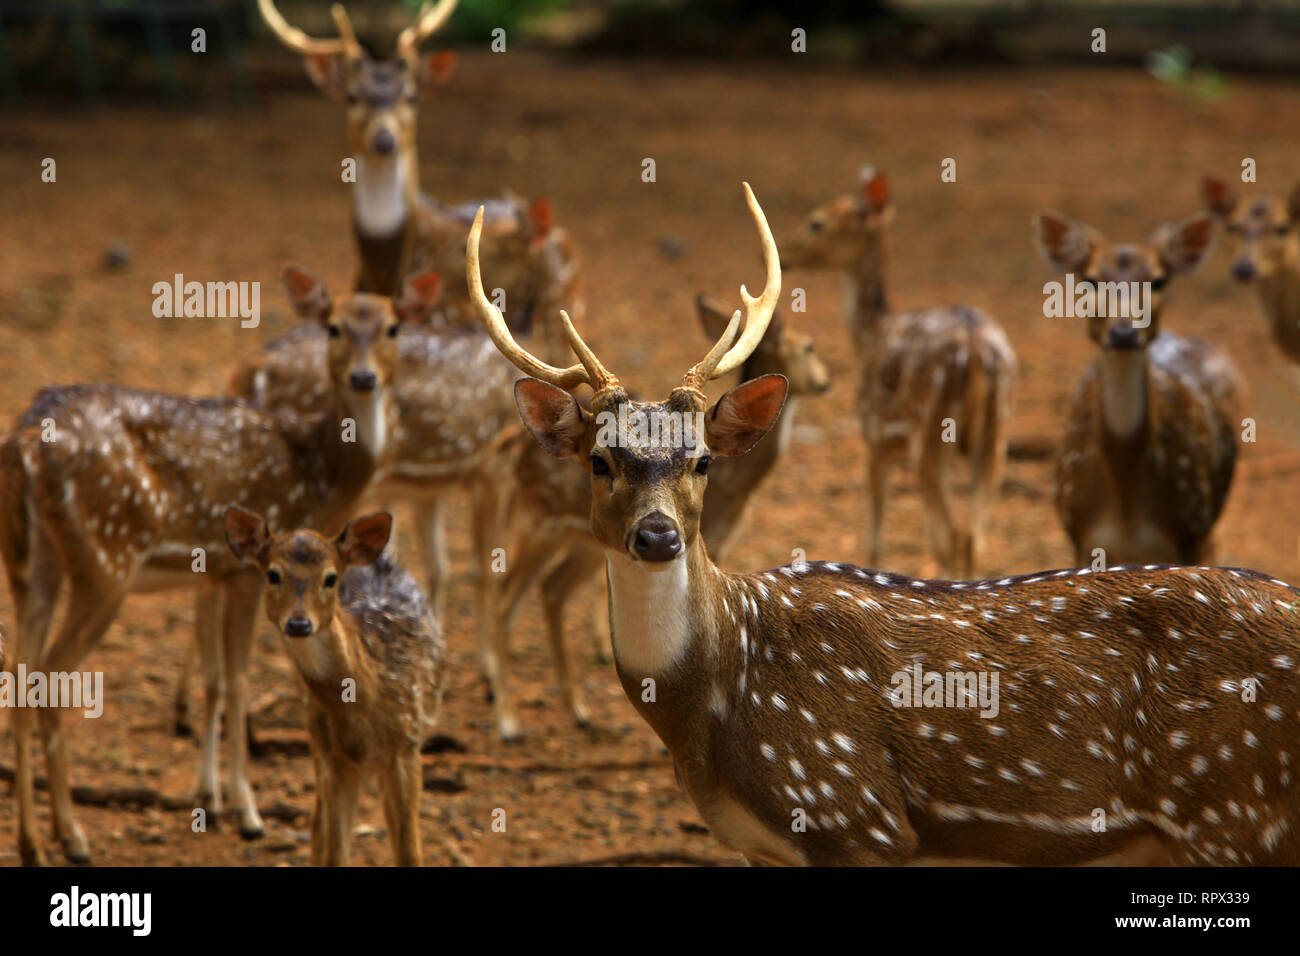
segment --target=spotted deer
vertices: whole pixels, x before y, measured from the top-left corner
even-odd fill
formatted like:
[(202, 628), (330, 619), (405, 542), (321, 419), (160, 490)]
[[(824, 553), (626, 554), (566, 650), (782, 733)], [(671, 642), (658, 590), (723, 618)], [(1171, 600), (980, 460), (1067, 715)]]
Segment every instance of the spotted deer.
[(419, 187), (416, 127), (418, 101), (423, 93), (447, 82), (456, 67), (456, 53), (446, 51), (420, 58), (419, 45), (444, 25), (454, 11), (458, 0), (442, 0), (435, 6), (424, 3), (415, 22), (400, 32), (392, 60), (374, 60), (357, 38), (342, 4), (330, 8), (339, 36), (331, 39), (315, 39), (287, 22), (271, 0), (257, 0), (262, 19), (284, 45), (301, 56), (310, 79), (329, 99), (347, 108), (347, 145), (356, 164), (352, 220), (360, 261), (355, 290), (391, 295), (397, 292), (403, 277), (420, 269), (431, 268), (438, 251), (457, 238), (441, 206), (422, 194)]
[(1225, 503), (1235, 467), (1244, 383), (1228, 355), (1207, 343), (1161, 330), (1165, 287), (1172, 277), (1194, 271), (1208, 255), (1213, 241), (1214, 220), (1205, 213), (1160, 228), (1144, 245), (1110, 243), (1094, 229), (1047, 210), (1034, 217), (1033, 235), (1041, 255), (1052, 265), (1101, 293), (1110, 283), (1138, 283), (1130, 288), (1151, 290), (1145, 317), (1136, 306), (1096, 308), (1087, 320), (1088, 336), (1100, 351), (1072, 396), (1056, 470), (1055, 505), (1081, 566), (1101, 561), (1188, 564), (1206, 561), (1211, 550), (1210, 533)]
[(265, 580), (265, 612), (285, 644), (308, 691), (308, 726), (317, 782), (311, 846), (311, 865), (349, 865), (357, 802), (363, 780), (372, 776), (380, 780), (384, 813), (397, 864), (420, 866), (421, 741), (435, 722), (441, 701), (445, 650), (438, 624), (414, 579), (386, 554), (392, 518), (384, 512), (354, 519), (334, 541), (306, 528), (275, 536), (260, 515), (233, 507), (225, 515), (226, 540), (235, 557), (256, 567)]
[(1263, 195), (1248, 201), (1241, 199), (1224, 180), (1206, 176), (1202, 182), (1206, 206), (1222, 223), (1230, 244), (1231, 274), (1238, 280), (1252, 284), (1276, 342), (1288, 359), (1300, 364), (1300, 183), (1285, 198)]
[[(324, 412), (314, 417), (271, 413), (231, 399), (197, 399), (100, 384), (42, 389), (0, 448), (0, 547), (16, 609), (17, 633), (11, 664), (46, 674), (71, 671), (95, 647), (132, 591), (185, 589), (220, 593), (225, 612), (221, 622), (231, 799), (239, 814), (241, 834), (250, 839), (262, 834), (262, 824), (245, 771), (246, 672), (262, 576), (239, 566), (225, 546), (224, 511), (237, 504), (255, 507), (277, 526), (341, 527), (386, 455), (397, 364), (396, 335), (402, 321), (423, 321), (436, 302), (441, 280), (432, 273), (410, 277), (396, 301), (360, 292), (333, 302), (322, 281), (292, 265), (284, 273), (294, 311), (328, 330), (328, 379)], [(14, 710), (20, 855), (27, 864), (44, 858), (35, 833), (30, 721), (38, 718), (46, 752), (54, 828), (69, 861), (89, 859), (88, 841), (73, 814), (60, 709)], [(214, 812), (220, 810), (216, 747), (219, 736), (220, 676), (214, 666), (208, 683), (198, 800)], [(60, 629), (50, 647), (45, 641), (62, 582), (67, 581), (67, 605)]]
[[(563, 704), (581, 727), (589, 724), (589, 712), (573, 669), (563, 624), (566, 607), (574, 592), (602, 569), (604, 552), (590, 533), (591, 494), (589, 477), (571, 463), (548, 456), (525, 431), (517, 430), (501, 439), (488, 477), (509, 486), (501, 495), (510, 514), (502, 522), (511, 537), (504, 570), (486, 577), (489, 638), (496, 647), (497, 677), (494, 694), (495, 715), (503, 737), (514, 739), (520, 731), (509, 685), (509, 636), (520, 599), (536, 583)], [(772, 374), (783, 375), (790, 384), (785, 417), (778, 433), (758, 442), (753, 451), (743, 458), (720, 460), (713, 466), (700, 531), (713, 559), (725, 561), (749, 501), (788, 449), (798, 399), (823, 394), (831, 387), (830, 377), (810, 337), (791, 328), (777, 313), (772, 319), (766, 333), (741, 367), (741, 380)], [(701, 295), (695, 303), (704, 332), (716, 341), (729, 320), (718, 303)]]
[[(944, 570), (968, 577), (979, 563), (988, 508), (996, 496), (1004, 463), (1017, 366), (1016, 356), (1001, 326), (984, 312), (964, 305), (892, 313), (886, 291), (890, 231), (895, 212), (886, 176), (868, 167), (863, 171), (859, 190), (816, 207), (783, 245), (782, 268), (839, 272), (848, 290), (847, 320), (858, 354), (861, 372), (856, 401), (867, 449), (869, 514), (866, 535), (868, 564), (880, 566), (883, 519), (891, 464), (909, 454), (917, 463), (934, 553)], [(967, 520), (958, 523), (949, 498), (947, 470), (954, 452), (970, 459), (972, 479)]]
[[(893, 864), (958, 857), (1015, 863), (1062, 864), (1094, 859), (1143, 841), (1157, 841), (1174, 863), (1300, 863), (1300, 807), (1295, 799), (1294, 730), (1300, 715), (1300, 634), (1295, 625), (1297, 589), (1251, 570), (1153, 566), (1066, 570), (972, 582), (923, 580), (831, 562), (808, 562), (745, 575), (724, 571), (710, 560), (699, 529), (711, 460), (745, 453), (776, 421), (788, 388), (781, 376), (765, 376), (734, 387), (709, 407), (704, 384), (739, 367), (760, 341), (780, 294), (780, 254), (749, 187), (745, 193), (762, 241), (767, 280), (759, 297), (742, 290), (746, 322), (738, 311), (717, 343), (663, 402), (634, 402), (566, 319), (564, 332), (579, 362), (565, 369), (543, 362), (515, 343), (474, 276), (472, 231), (469, 279), (479, 316), (499, 347), (527, 376), (514, 386), (522, 423), (553, 456), (577, 458), (591, 476), (590, 530), (604, 551), (610, 594), (611, 637), (616, 669), (629, 700), (671, 752), (682, 787), (716, 837), (755, 864)], [(647, 447), (601, 442), (601, 414), (624, 410), (653, 415), (704, 415), (704, 441)], [(585, 382), (594, 390), (589, 412), (568, 391)], [(997, 686), (988, 699), (951, 676)]]

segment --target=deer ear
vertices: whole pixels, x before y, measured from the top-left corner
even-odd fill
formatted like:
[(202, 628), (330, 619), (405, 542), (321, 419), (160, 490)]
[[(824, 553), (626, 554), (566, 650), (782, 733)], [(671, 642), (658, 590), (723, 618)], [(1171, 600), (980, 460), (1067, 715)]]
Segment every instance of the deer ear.
[(1287, 204), (1288, 215), (1292, 223), (1300, 223), (1300, 183), (1297, 183), (1291, 192), (1288, 197)]
[(328, 319), (332, 309), (332, 302), (324, 283), (312, 273), (299, 266), (291, 264), (285, 267), (283, 274), (290, 302), (296, 314), (302, 319), (315, 319), (323, 323)]
[(766, 434), (778, 417), (788, 392), (788, 381), (783, 375), (768, 374), (739, 385), (722, 396), (706, 417), (706, 432), (708, 448), (714, 455), (737, 456), (746, 453)]
[(350, 522), (335, 542), (336, 551), (343, 562), (350, 565), (367, 565), (372, 563), (380, 556), (390, 539), (392, 524), (392, 516), (385, 511), (356, 518)]
[(313, 84), (332, 101), (343, 102), (346, 95), (346, 82), (342, 55), (331, 53), (315, 53), (304, 56), (304, 67)]
[(426, 89), (444, 85), (450, 80), (458, 64), (458, 54), (450, 49), (427, 55), (420, 61), (419, 78), (420, 85)]
[(713, 341), (717, 341), (729, 326), (731, 315), (719, 302), (701, 293), (696, 296), (696, 306), (698, 317), (706, 337)]
[(1205, 176), (1202, 180), (1202, 194), (1207, 208), (1215, 214), (1222, 217), (1230, 214), (1236, 206), (1237, 197), (1227, 182), (1217, 177)]
[(877, 213), (884, 209), (889, 203), (891, 194), (887, 178), (884, 174), (876, 171), (873, 166), (863, 166), (860, 171), (859, 194), (859, 206), (864, 212)]
[(1168, 225), (1158, 230), (1153, 238), (1163, 265), (1170, 273), (1189, 273), (1199, 267), (1208, 256), (1213, 246), (1215, 220), (1209, 212), (1203, 212), (1191, 217), (1176, 225)]
[(1036, 213), (1032, 220), (1034, 244), (1042, 257), (1050, 264), (1059, 269), (1068, 272), (1083, 268), (1092, 256), (1095, 244), (1094, 234), (1089, 228), (1052, 210), (1045, 210)]
[(401, 293), (394, 302), (394, 310), (401, 321), (413, 324), (427, 321), (432, 314), (442, 293), (443, 283), (440, 273), (432, 271), (426, 271), (409, 276), (405, 281)]
[(516, 404), (524, 426), (547, 453), (558, 458), (573, 457), (581, 452), (581, 442), (586, 431), (587, 415), (570, 393), (548, 383), (525, 377), (516, 381), (514, 391)]
[(270, 537), (266, 523), (260, 515), (233, 506), (225, 514), (225, 532), (228, 546), (233, 554), (242, 561), (250, 561), (263, 566), (269, 551)]
[(543, 197), (533, 202), (529, 207), (528, 216), (532, 224), (537, 238), (547, 236), (554, 226), (554, 213), (552, 204), (549, 198)]

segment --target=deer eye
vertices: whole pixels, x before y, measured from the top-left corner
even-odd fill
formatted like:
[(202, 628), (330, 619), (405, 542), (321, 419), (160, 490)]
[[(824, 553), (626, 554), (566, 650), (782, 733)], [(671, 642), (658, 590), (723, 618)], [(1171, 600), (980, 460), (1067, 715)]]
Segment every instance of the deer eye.
[(334, 588), (338, 581), (338, 577), (336, 573), (331, 572), (326, 575), (323, 580), (323, 588), (330, 589)]
[(1290, 227), (1287, 225), (1282, 225), (1275, 227), (1276, 234), (1280, 236), (1285, 235), (1289, 231)]
[(398, 334), (399, 327), (396, 323), (387, 327), (387, 336), (391, 338), (396, 338)]
[(810, 221), (809, 226), (811, 232), (816, 233), (820, 233), (824, 228), (825, 224), (823, 220), (817, 219)]
[(1160, 276), (1151, 280), (1150, 281), (1151, 287), (1153, 291), (1158, 291), (1164, 288), (1167, 284), (1168, 280), (1168, 276)]
[(610, 471), (608, 463), (599, 455), (593, 454), (590, 459), (592, 473), (595, 475), (608, 475)]
[(281, 582), (281, 575), (276, 569), (269, 569), (266, 574), (267, 583), (273, 586), (278, 586)]
[(703, 454), (698, 460), (694, 470), (697, 475), (706, 475), (711, 458), (708, 454)]
[(332, 322), (328, 327), (328, 333), (330, 337), (336, 339), (341, 336), (341, 330), (338, 324)]

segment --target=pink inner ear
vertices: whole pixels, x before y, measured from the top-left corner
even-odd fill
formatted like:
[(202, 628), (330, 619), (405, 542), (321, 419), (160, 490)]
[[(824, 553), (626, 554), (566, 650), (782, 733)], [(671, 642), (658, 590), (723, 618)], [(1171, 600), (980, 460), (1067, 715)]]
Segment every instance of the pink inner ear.
[(426, 60), (426, 81), (440, 85), (448, 81), (456, 68), (458, 57), (455, 51), (447, 50), (430, 55)]
[(886, 205), (889, 199), (889, 189), (887, 179), (883, 173), (877, 173), (864, 184), (863, 191), (868, 202), (873, 209), (879, 209)]
[(291, 296), (295, 298), (303, 298), (309, 295), (320, 284), (318, 279), (313, 275), (300, 267), (291, 264), (284, 269), (284, 280)]
[(544, 197), (534, 201), (529, 210), (529, 215), (539, 235), (546, 235), (553, 227), (554, 216), (551, 202), (548, 198)]
[(407, 279), (408, 285), (412, 292), (424, 303), (430, 305), (435, 304), (442, 290), (442, 278), (440, 274), (435, 272), (425, 272)]

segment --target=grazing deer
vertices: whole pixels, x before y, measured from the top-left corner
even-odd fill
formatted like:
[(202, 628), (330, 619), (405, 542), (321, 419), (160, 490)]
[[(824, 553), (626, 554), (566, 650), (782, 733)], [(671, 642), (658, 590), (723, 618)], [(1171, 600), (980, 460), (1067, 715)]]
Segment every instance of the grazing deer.
[[(284, 273), (294, 311), (328, 330), (327, 410), (314, 418), (268, 413), (230, 399), (198, 399), (103, 385), (42, 389), (0, 448), (0, 545), (19, 622), (12, 664), (43, 673), (71, 671), (94, 648), (132, 591), (170, 589), (220, 592), (225, 609), (222, 624), (231, 791), (243, 835), (252, 839), (263, 831), (245, 768), (246, 668), (261, 585), (261, 576), (237, 565), (224, 546), (224, 511), (237, 503), (251, 504), (280, 526), (341, 527), (385, 456), (397, 362), (396, 336), (401, 322), (424, 320), (436, 303), (441, 279), (432, 273), (410, 277), (397, 301), (358, 292), (334, 304), (322, 282), (292, 265)], [(72, 862), (89, 859), (88, 843), (73, 814), (60, 710), (51, 708), (38, 713), (46, 754), (55, 832)], [(35, 832), (28, 710), (14, 709), (20, 854), (27, 864), (42, 859)], [(215, 812), (221, 805), (216, 771), (220, 682), (214, 668), (209, 681), (198, 800)], [(52, 645), (46, 648), (46, 634), (63, 580), (69, 584), (66, 616)]]
[[(857, 404), (867, 448), (869, 516), (866, 538), (868, 564), (879, 567), (883, 515), (891, 463), (910, 452), (919, 465), (919, 480), (926, 504), (933, 550), (944, 570), (968, 577), (979, 562), (988, 505), (997, 493), (1006, 453), (1007, 430), (1017, 369), (1016, 357), (1000, 325), (985, 313), (965, 306), (891, 313), (885, 289), (889, 233), (895, 212), (885, 176), (867, 167), (858, 193), (837, 198), (814, 209), (783, 247), (782, 268), (837, 271), (844, 277), (849, 294), (847, 317), (862, 369)], [(970, 459), (972, 474), (968, 524), (959, 528), (949, 500), (947, 466), (953, 450)]]
[(456, 56), (450, 50), (420, 58), (419, 46), (449, 19), (458, 0), (442, 0), (435, 6), (425, 3), (413, 24), (405, 28), (398, 37), (393, 60), (373, 60), (356, 37), (344, 8), (336, 3), (331, 11), (339, 36), (332, 39), (314, 39), (286, 22), (272, 0), (257, 0), (263, 20), (286, 47), (302, 55), (309, 78), (331, 100), (347, 107), (347, 144), (356, 163), (356, 181), (353, 187), (353, 229), (361, 261), (355, 290), (395, 295), (403, 277), (420, 269), (433, 267), (433, 258), (447, 231), (439, 229), (439, 208), (419, 190), (416, 126), (418, 100), (423, 92), (447, 82), (455, 68)]
[(1291, 361), (1300, 363), (1300, 208), (1300, 183), (1283, 199), (1273, 196), (1260, 196), (1251, 201), (1243, 201), (1225, 181), (1212, 177), (1204, 177), (1203, 192), (1207, 207), (1221, 221), (1230, 241), (1231, 274), (1238, 280), (1252, 283), (1278, 346)]
[[(708, 381), (738, 368), (761, 339), (780, 294), (779, 254), (760, 208), (746, 185), (746, 197), (762, 240), (768, 280), (759, 297), (742, 290), (747, 321), (737, 312), (722, 337), (663, 402), (634, 402), (566, 319), (564, 331), (580, 363), (564, 369), (538, 360), (515, 342), (474, 274), (475, 231), (470, 236), (469, 281), (479, 315), (498, 346), (527, 376), (514, 386), (523, 424), (549, 454), (577, 458), (591, 475), (591, 531), (606, 553), (613, 655), (627, 697), (671, 752), (680, 782), (717, 839), (759, 864), (902, 864), (916, 859), (964, 857), (1018, 863), (1056, 864), (1090, 860), (1154, 837), (1175, 862), (1300, 864), (1300, 806), (1295, 799), (1294, 730), (1300, 712), (1298, 590), (1255, 572), (1231, 569), (1145, 567), (1069, 570), (973, 582), (929, 581), (829, 562), (801, 563), (758, 573), (734, 574), (712, 564), (698, 526), (712, 459), (743, 454), (773, 425), (787, 391), (781, 376), (767, 376), (737, 385), (709, 408), (702, 390)], [(610, 412), (704, 417), (704, 440), (646, 448), (600, 440)], [(993, 691), (987, 696), (946, 679), (968, 673)], [(567, 391), (584, 382), (594, 389), (589, 412)]]
[[(1203, 213), (1157, 231), (1145, 245), (1111, 244), (1095, 230), (1049, 210), (1034, 218), (1034, 239), (1045, 260), (1096, 290), (1097, 305), (1088, 319), (1088, 335), (1101, 351), (1076, 388), (1067, 416), (1066, 431), (1057, 464), (1055, 504), (1082, 567), (1102, 556), (1107, 562), (1192, 564), (1208, 560), (1210, 532), (1224, 505), (1235, 467), (1244, 385), (1228, 355), (1204, 342), (1160, 330), (1164, 290), (1171, 277), (1193, 271), (1208, 256), (1213, 238), (1214, 220)], [(1107, 290), (1151, 290), (1144, 317), (1129, 297), (1129, 307)]]
[[(563, 703), (580, 727), (589, 724), (589, 712), (574, 674), (563, 627), (565, 609), (574, 591), (600, 571), (605, 556), (590, 531), (591, 495), (589, 478), (571, 463), (548, 456), (525, 432), (516, 431), (499, 442), (497, 459), (485, 473), (510, 486), (500, 495), (511, 513), (507, 521), (513, 534), (504, 572), (485, 576), (489, 639), (494, 645), (498, 671), (494, 687), (495, 716), (503, 738), (514, 739), (520, 732), (508, 686), (509, 636), (518, 603), (531, 585), (540, 582), (538, 590)], [(785, 419), (779, 433), (759, 442), (749, 456), (717, 462), (706, 495), (700, 531), (712, 557), (724, 561), (748, 502), (788, 447), (798, 398), (826, 393), (830, 386), (829, 373), (815, 351), (811, 338), (792, 329), (775, 315), (765, 335), (741, 367), (741, 381), (769, 374), (782, 374), (790, 383)], [(715, 340), (726, 327), (727, 318), (717, 303), (699, 295), (696, 306), (703, 329)]]
[(226, 538), (234, 557), (257, 566), (265, 581), (266, 616), (280, 633), (309, 693), (308, 724), (317, 779), (316, 804), (312, 819), (311, 865), (349, 866), (357, 800), (364, 777), (374, 775), (381, 781), (384, 812), (397, 864), (407, 866), (421, 865), (420, 808), (422, 785), (420, 746), (425, 730), (435, 722), (441, 700), (444, 648), (438, 625), (414, 579), (383, 553), (391, 532), (391, 517), (385, 512), (353, 519), (334, 542), (308, 529), (274, 537), (262, 516), (233, 507), (225, 515)]

